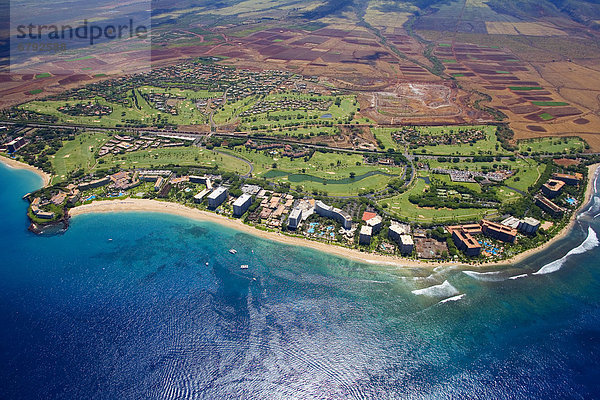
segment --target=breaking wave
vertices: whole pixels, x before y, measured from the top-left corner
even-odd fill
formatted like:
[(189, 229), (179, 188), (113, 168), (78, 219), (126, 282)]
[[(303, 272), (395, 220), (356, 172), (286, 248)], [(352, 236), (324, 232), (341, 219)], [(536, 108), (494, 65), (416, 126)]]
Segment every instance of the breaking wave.
[(514, 280), (526, 277), (529, 275), (527, 274), (519, 274), (521, 275), (512, 276), (507, 279)]
[(469, 271), (462, 271), (463, 273), (472, 278), (481, 281), (502, 281), (506, 279), (506, 278), (500, 276), (498, 276), (504, 272), (502, 271), (483, 272)]
[(436, 285), (421, 289), (413, 290), (412, 293), (416, 295), (422, 295), (430, 297), (445, 297), (447, 298), (459, 294), (459, 291), (446, 280), (442, 284)]
[(466, 294), (458, 294), (460, 295), (453, 296), (440, 301), (438, 304), (444, 304), (442, 303), (452, 302), (460, 300), (466, 296)]
[(549, 263), (545, 265), (538, 271), (532, 274), (537, 275), (552, 273), (557, 271), (563, 266), (566, 261), (568, 257), (578, 254), (582, 254), (586, 252), (591, 250), (596, 247), (600, 244), (596, 232), (590, 227), (588, 227), (588, 235), (584, 241), (577, 247), (570, 250), (566, 255), (559, 259)]

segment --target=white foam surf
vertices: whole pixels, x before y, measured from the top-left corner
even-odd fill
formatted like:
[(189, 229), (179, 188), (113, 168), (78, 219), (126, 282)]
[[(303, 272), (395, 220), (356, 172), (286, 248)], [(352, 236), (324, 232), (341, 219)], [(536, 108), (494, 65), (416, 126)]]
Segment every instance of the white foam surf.
[(566, 261), (570, 256), (578, 254), (582, 254), (586, 252), (591, 250), (596, 247), (600, 244), (596, 233), (590, 226), (588, 229), (588, 235), (584, 241), (584, 242), (575, 248), (571, 249), (566, 255), (559, 259), (549, 263), (544, 266), (538, 271), (532, 274), (537, 275), (552, 273), (557, 271), (563, 266)]
[(527, 274), (519, 274), (521, 275), (512, 276), (507, 279), (514, 280), (526, 277), (529, 275)]
[(500, 276), (498, 276), (504, 272), (502, 271), (481, 272), (471, 271), (462, 271), (463, 273), (472, 278), (481, 281), (502, 281), (506, 279), (506, 278)]
[(460, 300), (466, 296), (466, 294), (461, 294), (454, 296), (440, 301), (438, 304), (443, 304), (449, 302), (459, 301)]
[(442, 284), (436, 285), (421, 289), (413, 290), (412, 293), (416, 295), (422, 295), (430, 297), (445, 297), (447, 298), (459, 294), (459, 291), (446, 280)]

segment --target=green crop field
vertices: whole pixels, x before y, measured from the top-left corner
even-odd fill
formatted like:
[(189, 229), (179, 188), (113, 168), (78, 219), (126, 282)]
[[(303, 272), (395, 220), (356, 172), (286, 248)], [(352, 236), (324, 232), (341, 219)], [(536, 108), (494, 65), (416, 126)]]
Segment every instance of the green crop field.
[(544, 120), (551, 120), (555, 118), (554, 116), (548, 113), (543, 113), (538, 116)]
[(509, 89), (515, 91), (528, 91), (543, 90), (543, 88), (538, 86), (509, 86)]
[(551, 106), (549, 107), (558, 106), (568, 106), (569, 104), (570, 103), (555, 101), (532, 101), (532, 104), (539, 106)]
[(47, 73), (42, 73), (35, 75), (35, 79), (38, 79), (50, 77), (52, 76), (51, 74), (46, 72)]

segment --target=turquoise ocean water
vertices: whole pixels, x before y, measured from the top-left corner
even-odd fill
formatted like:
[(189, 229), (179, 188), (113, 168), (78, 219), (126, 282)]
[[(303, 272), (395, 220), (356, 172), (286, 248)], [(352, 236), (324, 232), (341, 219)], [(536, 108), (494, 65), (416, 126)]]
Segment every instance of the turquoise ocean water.
[[(307, 249), (282, 245), (209, 223), (160, 214), (142, 213), (95, 214), (75, 217), (67, 233), (40, 237), (27, 232), (26, 204), (20, 197), (42, 183), (33, 173), (0, 167), (0, 203), (3, 216), (0, 234), (0, 399), (397, 399), (515, 398), (564, 399), (600, 398), (600, 249), (598, 242), (600, 203), (596, 199), (580, 216), (573, 233), (547, 251), (522, 264), (484, 273), (445, 267), (433, 271), (357, 263)], [(232, 247), (239, 251), (235, 256), (227, 251)], [(240, 270), (240, 264), (249, 264), (249, 270)]]

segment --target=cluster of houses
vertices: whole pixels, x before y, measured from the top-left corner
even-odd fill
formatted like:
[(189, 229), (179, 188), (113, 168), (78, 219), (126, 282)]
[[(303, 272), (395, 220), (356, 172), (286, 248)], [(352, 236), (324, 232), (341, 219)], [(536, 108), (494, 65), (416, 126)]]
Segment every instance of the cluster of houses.
[(264, 101), (260, 101), (255, 104), (248, 110), (240, 114), (241, 117), (245, 117), (272, 112), (284, 111), (313, 110), (327, 111), (331, 105), (333, 101), (316, 98), (310, 99), (285, 99)]
[(212, 97), (214, 98), (201, 99), (197, 100), (196, 103), (196, 108), (203, 113), (206, 112), (206, 106), (210, 106), (211, 110), (215, 110), (214, 109), (225, 104), (225, 99), (222, 97)]
[(579, 173), (573, 175), (567, 174), (555, 173), (549, 180), (542, 185), (540, 192), (534, 196), (535, 202), (536, 205), (549, 214), (556, 218), (562, 217), (566, 210), (562, 207), (556, 204), (553, 200), (561, 194), (566, 185), (573, 186), (577, 186), (583, 178), (583, 175)]
[(283, 149), (281, 155), (285, 157), (296, 158), (311, 156), (313, 152), (313, 150), (301, 148), (299, 149), (292, 146), (288, 144), (276, 143), (259, 143), (255, 142), (250, 138), (245, 144), (246, 148), (255, 150), (259, 151), (263, 150), (276, 149)]
[(83, 103), (69, 104), (60, 107), (59, 106), (57, 110), (65, 114), (73, 116), (98, 116), (109, 115), (112, 113), (112, 109), (110, 106), (102, 105), (96, 102), (89, 102), (84, 104)]
[(475, 183), (478, 181), (474, 178), (481, 178), (480, 184), (496, 182), (501, 182), (511, 177), (514, 173), (514, 171), (508, 170), (502, 170), (486, 172), (439, 168), (435, 168), (431, 171), (438, 174), (449, 175), (452, 182), (462, 182)]
[(445, 132), (435, 135), (428, 134), (414, 128), (406, 127), (392, 133), (392, 137), (399, 142), (405, 141), (411, 145), (422, 146), (448, 145), (465, 144), (474, 143), (481, 140), (485, 140), (487, 137), (484, 131), (476, 129), (460, 129), (450, 132)]
[(255, 196), (262, 201), (249, 220), (258, 221), (264, 220), (266, 225), (272, 228), (282, 228), (284, 221), (284, 216), (290, 212), (294, 203), (294, 199), (291, 194), (273, 193), (271, 197), (269, 193), (263, 189)]
[(104, 144), (100, 149), (98, 155), (100, 157), (110, 154), (118, 154), (122, 152), (132, 152), (140, 150), (161, 148), (166, 147), (177, 147), (184, 146), (184, 141), (173, 141), (169, 139), (150, 136), (144, 136), (134, 137), (126, 135), (116, 135)]
[(142, 94), (142, 97), (148, 101), (153, 107), (162, 112), (168, 113), (172, 115), (177, 115), (178, 113), (176, 105), (177, 101), (184, 100), (186, 98), (175, 95), (168, 93), (149, 93), (145, 94)]

